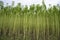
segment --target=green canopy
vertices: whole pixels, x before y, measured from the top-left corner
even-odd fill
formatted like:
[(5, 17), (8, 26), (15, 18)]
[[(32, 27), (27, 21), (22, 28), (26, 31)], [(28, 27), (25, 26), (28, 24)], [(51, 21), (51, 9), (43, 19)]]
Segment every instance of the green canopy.
[(0, 1), (0, 6), (3, 6), (4, 5), (3, 1)]

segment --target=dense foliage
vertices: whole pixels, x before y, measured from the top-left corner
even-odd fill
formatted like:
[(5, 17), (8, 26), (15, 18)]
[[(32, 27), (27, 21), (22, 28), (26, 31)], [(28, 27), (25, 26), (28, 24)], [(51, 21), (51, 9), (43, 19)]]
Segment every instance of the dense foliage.
[(37, 5), (34, 4), (29, 7), (26, 5), (26, 6), (22, 8), (21, 4), (19, 2), (17, 6), (13, 6), (14, 5), (14, 1), (11, 7), (10, 5), (9, 7), (8, 3), (7, 6), (0, 9), (0, 40), (60, 40), (60, 6), (59, 5), (55, 6), (48, 5), (50, 6), (47, 10), (45, 3), (44, 5), (44, 1), (42, 5), (37, 4)]

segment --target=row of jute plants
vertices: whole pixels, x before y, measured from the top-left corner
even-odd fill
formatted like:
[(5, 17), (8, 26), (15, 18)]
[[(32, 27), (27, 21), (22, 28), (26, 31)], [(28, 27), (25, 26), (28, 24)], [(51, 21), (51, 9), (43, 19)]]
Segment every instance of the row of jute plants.
[(15, 7), (11, 6), (7, 5), (9, 6), (4, 7), (1, 9), (0, 10), (0, 40), (60, 40), (60, 6), (51, 6), (53, 7), (49, 6), (51, 7), (47, 9), (45, 4), (43, 2), (43, 5), (38, 5), (40, 4), (34, 5), (34, 4), (29, 7), (31, 8), (29, 8), (26, 6), (22, 8), (20, 4), (19, 4), (16, 6)]

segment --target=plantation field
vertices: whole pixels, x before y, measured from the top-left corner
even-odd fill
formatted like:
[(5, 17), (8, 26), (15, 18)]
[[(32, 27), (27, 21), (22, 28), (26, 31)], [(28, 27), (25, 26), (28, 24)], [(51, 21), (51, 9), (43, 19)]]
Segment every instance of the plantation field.
[(22, 9), (19, 3), (16, 7), (12, 7), (11, 5), (11, 7), (9, 6), (3, 7), (5, 8), (0, 9), (0, 40), (60, 40), (60, 6), (58, 7), (59, 6), (54, 6), (47, 9), (46, 8), (45, 4), (44, 4), (40, 6), (41, 5), (37, 5), (35, 6), (34, 4), (30, 6), (29, 10), (27, 6), (26, 6), (23, 8)]

